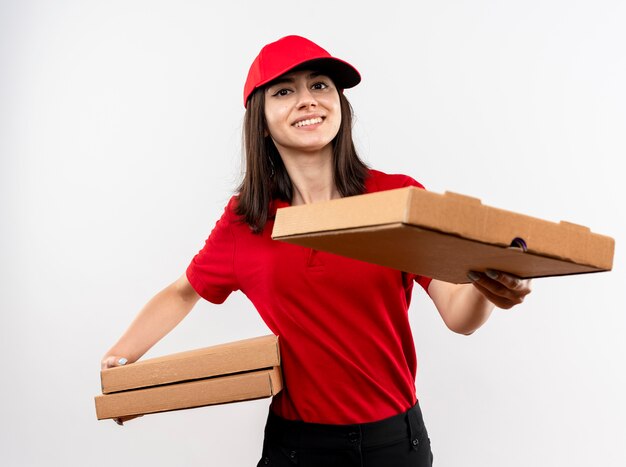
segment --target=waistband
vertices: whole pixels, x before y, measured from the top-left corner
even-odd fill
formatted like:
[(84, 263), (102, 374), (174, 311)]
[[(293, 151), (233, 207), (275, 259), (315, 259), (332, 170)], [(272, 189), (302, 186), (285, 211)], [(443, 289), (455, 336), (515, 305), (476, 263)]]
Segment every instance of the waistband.
[(379, 421), (361, 424), (338, 425), (310, 423), (299, 421), (287, 420), (275, 414), (270, 410), (265, 430), (265, 436), (268, 441), (296, 448), (318, 448), (339, 449), (358, 445), (363, 448), (372, 447), (388, 444), (410, 438), (412, 445), (416, 447), (419, 443), (418, 438), (425, 429), (422, 415), (418, 402), (414, 407), (403, 413)]

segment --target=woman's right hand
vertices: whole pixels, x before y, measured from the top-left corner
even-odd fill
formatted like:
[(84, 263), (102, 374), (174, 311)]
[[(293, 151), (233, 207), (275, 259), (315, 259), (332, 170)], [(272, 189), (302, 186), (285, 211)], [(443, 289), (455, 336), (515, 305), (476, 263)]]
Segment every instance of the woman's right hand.
[[(123, 357), (112, 355), (107, 355), (102, 359), (101, 364), (101, 370), (127, 365), (128, 361), (125, 357)], [(136, 418), (143, 416), (141, 415), (130, 415), (128, 416), (115, 418), (113, 419), (118, 425), (123, 426), (124, 422)]]

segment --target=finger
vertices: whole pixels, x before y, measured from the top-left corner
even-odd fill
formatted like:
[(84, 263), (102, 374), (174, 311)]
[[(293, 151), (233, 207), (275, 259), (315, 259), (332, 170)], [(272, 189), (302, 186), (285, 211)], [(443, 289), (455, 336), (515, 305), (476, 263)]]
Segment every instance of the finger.
[(518, 296), (503, 284), (496, 280), (491, 278), (485, 273), (480, 273), (472, 271), (468, 273), (468, 277), (476, 286), (476, 284), (480, 285), (482, 289), (488, 290), (493, 295), (509, 300), (513, 300)]
[(522, 303), (526, 294), (511, 290), (501, 283), (490, 278), (485, 274), (472, 271), (468, 275), (468, 277), (482, 294), (490, 301), (500, 308), (508, 309), (515, 305)]
[(499, 308), (505, 309), (509, 309), (522, 301), (515, 302), (499, 295), (495, 294), (484, 286), (477, 282), (473, 282), (473, 286), (488, 300), (492, 303)]
[(488, 269), (484, 272), (487, 276), (499, 282), (513, 292), (513, 295), (508, 296), (512, 298), (522, 298), (522, 299), (532, 291), (532, 283), (531, 279), (523, 279), (517, 276), (508, 273)]
[(489, 278), (498, 281), (506, 287), (511, 290), (517, 290), (523, 287), (525, 281), (518, 277), (514, 275), (490, 269), (486, 269), (485, 273)]
[(477, 277), (476, 281), (493, 293), (501, 296), (518, 303), (527, 295), (530, 293), (530, 279), (522, 279), (514, 275), (498, 271), (487, 269), (484, 274), (476, 273), (467, 276), (471, 279)]
[(137, 418), (144, 416), (141, 414), (137, 414), (135, 415), (131, 415), (122, 417), (122, 421), (127, 421)]
[(114, 360), (115, 362), (115, 357), (113, 356), (109, 356), (101, 361), (101, 369), (103, 370), (114, 366), (115, 365)]
[(101, 369), (105, 369), (126, 365), (128, 361), (125, 357), (113, 356), (109, 356), (102, 360), (101, 365)]
[(139, 414), (135, 415), (131, 415), (119, 417), (115, 418), (114, 420), (118, 425), (123, 426), (125, 422), (133, 419), (138, 418), (143, 416), (142, 414)]

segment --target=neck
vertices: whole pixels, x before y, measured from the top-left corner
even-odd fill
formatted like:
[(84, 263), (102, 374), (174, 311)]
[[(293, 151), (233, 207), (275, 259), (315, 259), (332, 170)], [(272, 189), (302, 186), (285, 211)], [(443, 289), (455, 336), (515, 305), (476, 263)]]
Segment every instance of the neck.
[(341, 196), (334, 183), (332, 146), (329, 145), (319, 151), (312, 153), (293, 153), (281, 151), (281, 157), (292, 182), (293, 190), (293, 198), (291, 201), (292, 205), (298, 205), (340, 198)]

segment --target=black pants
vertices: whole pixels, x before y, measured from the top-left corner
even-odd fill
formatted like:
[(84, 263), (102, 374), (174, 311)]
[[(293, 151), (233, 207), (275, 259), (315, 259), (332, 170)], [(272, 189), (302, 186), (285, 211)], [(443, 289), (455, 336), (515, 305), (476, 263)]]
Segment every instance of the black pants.
[(286, 420), (270, 412), (266, 426), (262, 457), (257, 466), (284, 467), (417, 467), (432, 466), (432, 455), (427, 431), (425, 427), (419, 405), (406, 412), (377, 422), (351, 425), (335, 425), (315, 424)]

